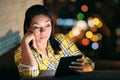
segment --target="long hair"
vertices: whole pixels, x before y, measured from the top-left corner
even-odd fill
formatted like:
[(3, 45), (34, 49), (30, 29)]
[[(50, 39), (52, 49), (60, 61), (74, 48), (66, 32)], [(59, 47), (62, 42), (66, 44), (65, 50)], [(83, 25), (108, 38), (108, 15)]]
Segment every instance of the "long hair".
[[(52, 14), (50, 10), (44, 6), (42, 5), (34, 5), (29, 8), (27, 10), (25, 14), (25, 18), (23, 28), (24, 26), (24, 34), (26, 34), (28, 27), (29, 29), (30, 23), (31, 21), (34, 16), (41, 15), (42, 14), (49, 17), (51, 20), (52, 27), (52, 31), (49, 39), (51, 45), (53, 49), (55, 54), (57, 54), (59, 50), (61, 50), (59, 46), (59, 43), (55, 40), (54, 33), (54, 27), (52, 18)], [(32, 45), (32, 44), (31, 43), (31, 45)]]

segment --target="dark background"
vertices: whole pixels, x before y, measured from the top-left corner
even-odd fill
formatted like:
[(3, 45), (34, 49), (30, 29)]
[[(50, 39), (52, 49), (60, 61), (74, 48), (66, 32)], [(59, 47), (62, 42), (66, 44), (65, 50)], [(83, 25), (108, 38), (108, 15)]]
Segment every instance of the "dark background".
[[(90, 17), (97, 17), (102, 20), (103, 24), (103, 27), (97, 30), (98, 32), (102, 34), (102, 40), (99, 41), (101, 47), (96, 50), (91, 49), (90, 45), (86, 46), (81, 45), (80, 43), (76, 42), (76, 44), (81, 51), (86, 55), (92, 58), (99, 59), (111, 59), (113, 60), (120, 59), (120, 43), (119, 45), (120, 39), (120, 35), (115, 33), (117, 28), (119, 29), (120, 27), (120, 15), (119, 17), (120, 12), (119, 7), (120, 9), (120, 1), (118, 0), (44, 0), (44, 4), (52, 11), (55, 19), (56, 21), (59, 18), (66, 19), (73, 18), (71, 19), (76, 19), (76, 15), (80, 12), (84, 14), (84, 18), (83, 20), (87, 21), (87, 18)], [(57, 25), (55, 26), (56, 32), (60, 32), (66, 34), (70, 31), (72, 27), (70, 28), (62, 26)], [(84, 4), (88, 6), (88, 10), (87, 12), (83, 12), (80, 8)]]

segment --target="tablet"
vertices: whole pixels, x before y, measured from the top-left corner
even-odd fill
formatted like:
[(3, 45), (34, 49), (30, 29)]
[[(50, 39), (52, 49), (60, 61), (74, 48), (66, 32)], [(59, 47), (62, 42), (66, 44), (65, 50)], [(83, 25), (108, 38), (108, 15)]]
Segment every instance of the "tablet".
[(71, 56), (65, 57), (61, 57), (57, 68), (54, 76), (55, 77), (65, 76), (74, 75), (78, 74), (78, 73), (73, 71), (69, 69), (69, 67), (71, 64), (71, 62), (76, 61), (76, 59), (82, 58), (82, 55), (79, 55), (75, 56)]

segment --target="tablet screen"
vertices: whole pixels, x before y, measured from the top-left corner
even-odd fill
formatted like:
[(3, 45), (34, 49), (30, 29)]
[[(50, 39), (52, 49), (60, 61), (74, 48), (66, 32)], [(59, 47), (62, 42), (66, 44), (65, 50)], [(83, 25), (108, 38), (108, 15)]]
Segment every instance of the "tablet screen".
[(69, 69), (69, 66), (72, 64), (70, 63), (77, 60), (75, 59), (81, 58), (83, 56), (81, 55), (76, 55), (78, 56), (74, 56), (62, 57), (61, 58), (55, 73), (54, 77), (55, 77), (65, 76), (72, 75), (76, 74), (74, 75), (79, 74)]

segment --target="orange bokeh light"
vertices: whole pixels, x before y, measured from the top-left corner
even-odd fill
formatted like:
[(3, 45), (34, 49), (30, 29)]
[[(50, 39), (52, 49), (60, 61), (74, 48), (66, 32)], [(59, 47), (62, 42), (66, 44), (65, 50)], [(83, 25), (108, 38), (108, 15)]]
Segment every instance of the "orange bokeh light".
[(82, 4), (81, 9), (83, 12), (87, 12), (88, 10), (88, 6), (87, 5), (83, 5)]
[(85, 38), (83, 38), (82, 41), (82, 45), (87, 46), (88, 46), (90, 42), (89, 43), (89, 39)]

